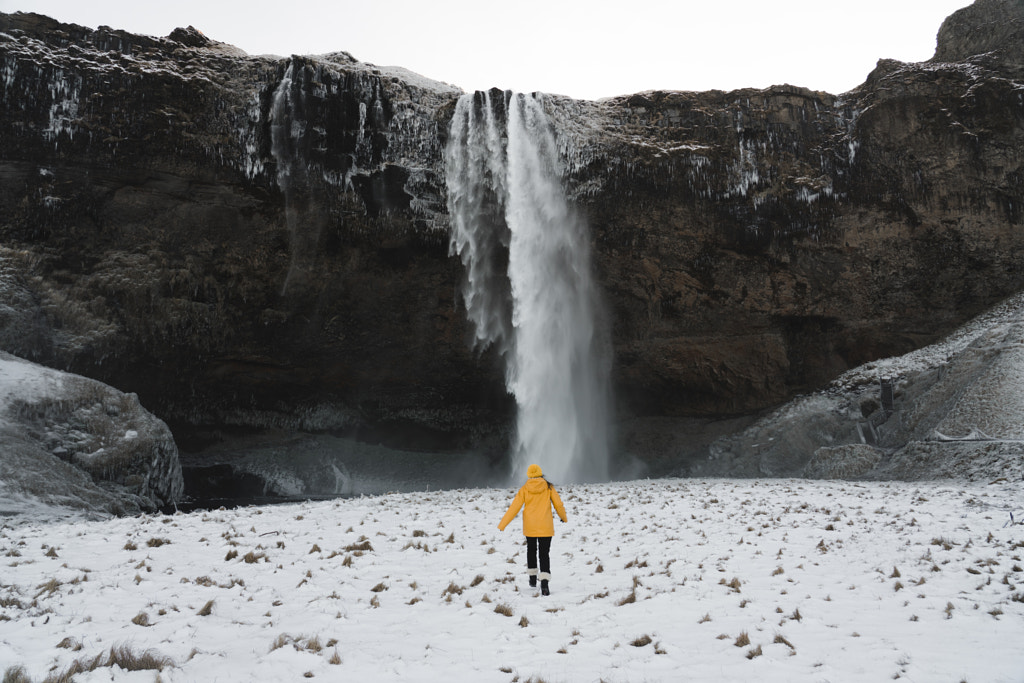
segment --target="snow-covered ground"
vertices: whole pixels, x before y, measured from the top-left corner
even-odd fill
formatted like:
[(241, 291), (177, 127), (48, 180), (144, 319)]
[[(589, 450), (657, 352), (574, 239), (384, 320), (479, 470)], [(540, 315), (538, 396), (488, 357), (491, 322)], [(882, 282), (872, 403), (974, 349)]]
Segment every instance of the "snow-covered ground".
[(561, 487), (570, 522), (555, 528), (552, 595), (544, 598), (527, 586), (519, 521), (502, 534), (496, 527), (513, 491), (484, 489), (398, 494), (256, 508), (86, 521), (74, 516), (47, 523), (24, 515), (5, 519), (0, 529), (0, 673), (22, 666), (28, 681), (40, 680), (115, 650), (167, 659), (162, 672), (103, 666), (75, 681), (250, 681), (254, 680), (473, 681), (883, 681), (1024, 681), (1024, 526), (1008, 523), (1024, 514), (1019, 483), (862, 483), (795, 480), (686, 480), (672, 479)]

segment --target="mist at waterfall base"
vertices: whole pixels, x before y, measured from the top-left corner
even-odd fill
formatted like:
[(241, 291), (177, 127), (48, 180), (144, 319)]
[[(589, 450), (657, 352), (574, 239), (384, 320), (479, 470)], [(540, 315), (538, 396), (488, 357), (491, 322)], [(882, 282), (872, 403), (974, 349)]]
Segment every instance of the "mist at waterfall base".
[(605, 481), (609, 474), (610, 403), (609, 398), (610, 340), (592, 271), (588, 228), (569, 204), (562, 187), (555, 134), (537, 97), (494, 90), (463, 95), (456, 105), (445, 155), (449, 210), (452, 222), (451, 252), (460, 257), (465, 269), (463, 297), (477, 349), (495, 345), (504, 359), (506, 388), (517, 400), (517, 421), (510, 462), (513, 479), (521, 478), (531, 462), (540, 464), (550, 480), (561, 482)]
[(235, 437), (194, 454), (181, 452), (182, 470), (189, 501), (177, 507), (184, 510), (340, 498), (356, 496), (498, 485), (502, 482), (487, 458), (468, 452), (423, 452), (390, 447), (377, 441), (344, 436), (295, 432), (276, 432)]

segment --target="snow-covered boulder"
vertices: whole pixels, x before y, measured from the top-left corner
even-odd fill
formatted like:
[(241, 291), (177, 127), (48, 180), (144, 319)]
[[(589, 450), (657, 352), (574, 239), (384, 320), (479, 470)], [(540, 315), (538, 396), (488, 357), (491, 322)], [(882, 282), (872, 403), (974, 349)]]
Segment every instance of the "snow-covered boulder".
[(143, 408), (134, 394), (125, 394), (97, 381), (47, 368), (0, 351), (0, 515), (42, 506), (70, 507), (111, 514), (129, 514), (173, 503), (182, 496), (183, 482), (177, 449), (167, 425)]

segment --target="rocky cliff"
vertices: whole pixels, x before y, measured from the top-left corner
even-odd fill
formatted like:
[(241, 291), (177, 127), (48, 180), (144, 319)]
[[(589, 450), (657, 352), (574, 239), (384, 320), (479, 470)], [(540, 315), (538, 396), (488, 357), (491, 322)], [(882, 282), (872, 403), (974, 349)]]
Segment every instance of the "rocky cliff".
[[(170, 423), (184, 449), (197, 449), (235, 427), (322, 430), (424, 450), (456, 450), (501, 441), (512, 408), (494, 352), (474, 353), (459, 291), (461, 267), (449, 253), (442, 150), (459, 90), (406, 72), (364, 64), (341, 52), (315, 57), (252, 57), (188, 28), (161, 39), (67, 25), (33, 14), (0, 15), (0, 274), (7, 282), (0, 305), (0, 348), (138, 393), (144, 404)], [(596, 265), (613, 327), (615, 396), (625, 425), (669, 417), (710, 419), (754, 413), (824, 384), (852, 366), (928, 344), (1024, 284), (1022, 218), (1024, 188), (1024, 1), (979, 0), (942, 24), (934, 59), (914, 65), (885, 60), (855, 90), (838, 96), (790, 86), (728, 92), (650, 92), (594, 102), (544, 97), (563, 154), (565, 186), (593, 229)], [(645, 437), (628, 427), (622, 433), (639, 445)]]

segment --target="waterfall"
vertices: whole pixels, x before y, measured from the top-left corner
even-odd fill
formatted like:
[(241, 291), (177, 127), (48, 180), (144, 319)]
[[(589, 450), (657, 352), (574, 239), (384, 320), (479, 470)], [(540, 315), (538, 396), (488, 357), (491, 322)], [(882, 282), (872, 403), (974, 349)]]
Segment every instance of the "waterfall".
[(304, 163), (297, 151), (298, 143), (304, 129), (304, 124), (297, 114), (296, 94), (293, 90), (294, 64), (290, 63), (274, 92), (270, 113), (271, 151), (277, 167), (276, 179), (285, 199), (285, 218), (289, 234), (290, 264), (281, 291), (282, 296), (286, 294), (290, 283), (295, 275), (300, 248), (298, 230), (298, 198), (306, 184)]
[(610, 405), (608, 387), (610, 343), (592, 270), (588, 228), (565, 197), (554, 133), (539, 101), (531, 95), (491, 92), (464, 95), (457, 103), (445, 156), (452, 230), (451, 253), (460, 255), (466, 274), (463, 295), (478, 347), (494, 344), (505, 359), (507, 388), (517, 401), (517, 428), (512, 460), (514, 476), (522, 476), (530, 463), (539, 463), (550, 480), (558, 482), (599, 481), (608, 479)]

